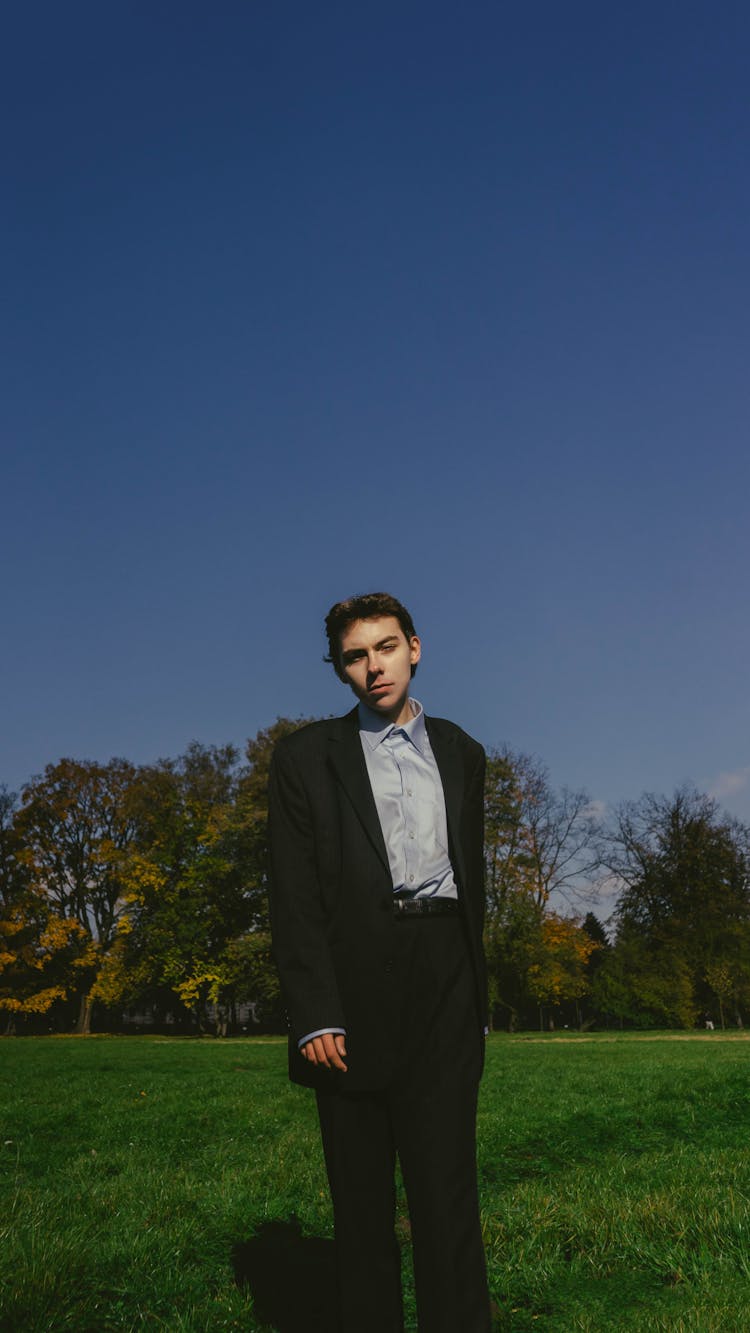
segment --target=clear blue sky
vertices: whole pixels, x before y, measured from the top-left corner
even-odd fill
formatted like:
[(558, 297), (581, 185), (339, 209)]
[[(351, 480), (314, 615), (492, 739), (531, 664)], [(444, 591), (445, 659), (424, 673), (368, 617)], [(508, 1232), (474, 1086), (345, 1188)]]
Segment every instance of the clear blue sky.
[(55, 3), (44, 1), (5, 9), (0, 90), (4, 123), (1, 521), (3, 537), (0, 778), (15, 787), (61, 756), (146, 760), (180, 753), (190, 740), (240, 742), (279, 715), (340, 713), (351, 700), (323, 661), (322, 617), (332, 601), (357, 591), (389, 588), (411, 607), (425, 646), (416, 695), (490, 745), (506, 741), (547, 761), (555, 784), (584, 785), (603, 803), (692, 780), (750, 819), (748, 564), (749, 8), (742, 3), (403, 3)]

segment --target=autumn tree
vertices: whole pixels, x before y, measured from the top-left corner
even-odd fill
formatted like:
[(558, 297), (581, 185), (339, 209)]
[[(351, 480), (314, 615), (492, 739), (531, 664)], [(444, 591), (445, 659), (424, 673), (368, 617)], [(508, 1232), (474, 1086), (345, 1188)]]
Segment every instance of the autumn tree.
[(131, 806), (136, 832), (124, 870), (127, 908), (119, 943), (119, 965), (111, 978), (110, 1000), (150, 1002), (157, 1005), (178, 1001), (192, 1011), (201, 1026), (206, 1003), (216, 1001), (228, 980), (225, 945), (248, 927), (251, 919), (245, 866), (238, 852), (239, 834), (236, 815), (239, 752), (233, 746), (203, 746), (193, 742), (182, 757), (142, 767), (132, 791)]
[[(507, 748), (489, 751), (485, 792), (485, 854), (487, 907), (485, 940), (488, 964), (491, 1013), (503, 1014), (507, 1025), (513, 1029), (530, 994), (530, 968), (539, 968), (545, 945), (552, 943), (552, 932), (544, 930), (543, 923), (555, 904), (573, 903), (592, 890), (592, 882), (600, 866), (599, 827), (586, 792), (552, 791), (547, 771), (537, 760)], [(556, 966), (550, 955), (549, 967)]]
[(128, 911), (123, 923), (118, 970), (112, 972), (112, 988), (121, 1000), (146, 1000), (158, 1009), (179, 1002), (191, 1012), (199, 1027), (204, 1027), (207, 1004), (216, 1006), (219, 1030), (226, 1030), (237, 1001), (257, 1000), (268, 1018), (279, 1007), (279, 986), (272, 960), (267, 898), (267, 780), (273, 746), (279, 738), (304, 723), (283, 718), (248, 741), (244, 765), (236, 748), (193, 745), (178, 760), (164, 760), (140, 771), (134, 797), (138, 833), (128, 861), (127, 880)]
[(66, 940), (66, 949), (74, 940), (80, 948), (62, 989), (80, 996), (78, 1032), (89, 1032), (97, 979), (116, 938), (118, 923), (125, 908), (122, 869), (134, 828), (127, 804), (135, 770), (131, 763), (115, 758), (108, 764), (62, 759), (24, 787), (21, 806), (14, 822), (20, 842), (19, 860), (27, 877), (29, 901), (35, 903), (47, 939)]
[(543, 1027), (543, 1009), (545, 1005), (557, 1006), (567, 1001), (575, 1001), (580, 1027), (580, 1013), (578, 1003), (589, 987), (587, 964), (593, 952), (599, 947), (588, 932), (576, 921), (548, 911), (540, 922), (535, 951), (528, 970), (528, 988), (539, 1007), (540, 1027)]

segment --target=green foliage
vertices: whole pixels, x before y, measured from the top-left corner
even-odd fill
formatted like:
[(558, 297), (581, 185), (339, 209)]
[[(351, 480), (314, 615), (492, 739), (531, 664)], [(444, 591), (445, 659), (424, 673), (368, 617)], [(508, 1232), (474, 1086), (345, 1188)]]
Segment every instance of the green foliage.
[(128, 914), (123, 946), (122, 998), (187, 1007), (202, 1028), (207, 1003), (218, 1007), (220, 1028), (224, 1031), (233, 1006), (243, 999), (253, 1000), (267, 1019), (280, 1008), (278, 983), (271, 958), (267, 898), (267, 783), (271, 753), (276, 740), (304, 723), (282, 719), (247, 743), (247, 765), (241, 766), (235, 748), (191, 745), (184, 756), (140, 770), (132, 792), (138, 830), (127, 869)]
[(128, 906), (124, 972), (142, 998), (165, 988), (177, 1001), (194, 1009), (200, 1021), (206, 1001), (215, 1001), (227, 979), (224, 955), (227, 944), (250, 925), (249, 888), (242, 859), (237, 856), (238, 829), (235, 814), (238, 754), (233, 747), (202, 747), (194, 743), (178, 761), (164, 761), (140, 771), (132, 796), (138, 831), (125, 872)]
[(692, 1026), (699, 1012), (718, 1003), (723, 1021), (725, 1004), (730, 1007), (735, 1022), (750, 999), (750, 863), (748, 830), (737, 822), (722, 816), (715, 802), (687, 786), (668, 798), (648, 794), (621, 807), (610, 843), (610, 866), (623, 885), (617, 909), (617, 934), (614, 949), (597, 982), (599, 1004), (616, 1003), (607, 1011), (647, 1023)]

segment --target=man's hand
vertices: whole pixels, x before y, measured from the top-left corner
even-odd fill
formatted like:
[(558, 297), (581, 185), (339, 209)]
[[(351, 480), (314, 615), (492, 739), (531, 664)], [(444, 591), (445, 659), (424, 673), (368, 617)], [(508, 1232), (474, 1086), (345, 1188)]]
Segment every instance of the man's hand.
[(343, 1035), (330, 1033), (325, 1033), (311, 1039), (300, 1048), (303, 1056), (311, 1064), (331, 1069), (336, 1069), (346, 1073), (347, 1067), (343, 1059), (346, 1055), (345, 1039)]

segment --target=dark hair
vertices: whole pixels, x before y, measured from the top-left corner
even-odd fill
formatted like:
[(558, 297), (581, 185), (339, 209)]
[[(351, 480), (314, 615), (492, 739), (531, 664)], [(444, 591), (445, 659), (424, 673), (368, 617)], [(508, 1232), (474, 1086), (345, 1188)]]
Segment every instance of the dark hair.
[[(391, 616), (396, 618), (407, 640), (415, 636), (416, 632), (410, 613), (396, 598), (385, 592), (377, 592), (355, 596), (334, 604), (325, 618), (325, 626), (329, 649), (329, 653), (323, 660), (332, 664), (340, 679), (346, 679), (340, 666), (340, 635), (354, 621)], [(411, 676), (416, 673), (416, 663), (411, 666)]]

